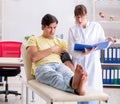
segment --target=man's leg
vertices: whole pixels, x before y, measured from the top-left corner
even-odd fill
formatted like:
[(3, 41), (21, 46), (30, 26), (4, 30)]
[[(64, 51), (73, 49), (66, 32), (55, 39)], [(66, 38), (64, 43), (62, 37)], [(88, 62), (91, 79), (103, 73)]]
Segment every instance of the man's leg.
[(88, 79), (88, 75), (87, 72), (83, 72), (85, 73), (83, 74), (81, 79), (80, 82), (78, 90), (79, 95), (85, 95), (85, 86)]
[(75, 89), (76, 92), (80, 95), (84, 95), (85, 93), (85, 85), (88, 79), (88, 77), (87, 73), (83, 71), (83, 68), (79, 65), (77, 65), (73, 78), (72, 83), (72, 88)]
[(73, 79), (72, 88), (77, 89), (79, 88), (79, 86), (83, 73), (84, 75), (83, 67), (79, 65), (77, 65), (75, 70)]
[[(86, 83), (87, 77), (88, 77), (86, 71), (85, 73), (81, 65), (77, 65), (76, 68), (74, 66), (70, 57), (69, 53), (68, 52), (64, 52), (63, 54), (62, 52), (61, 58), (62, 62), (71, 69), (74, 73), (74, 77), (72, 79), (71, 85), (73, 89), (77, 89), (80, 93), (81, 92), (82, 95), (84, 92), (84, 86), (85, 84), (83, 83)], [(83, 75), (84, 74), (86, 75)]]
[(47, 63), (49, 64), (40, 65), (36, 70), (35, 76), (36, 80), (40, 81), (39, 82), (47, 84), (58, 89), (70, 92), (72, 92), (73, 94), (74, 90), (70, 85), (70, 81), (72, 77), (74, 74), (67, 66), (61, 63), (62, 64), (56, 63)]

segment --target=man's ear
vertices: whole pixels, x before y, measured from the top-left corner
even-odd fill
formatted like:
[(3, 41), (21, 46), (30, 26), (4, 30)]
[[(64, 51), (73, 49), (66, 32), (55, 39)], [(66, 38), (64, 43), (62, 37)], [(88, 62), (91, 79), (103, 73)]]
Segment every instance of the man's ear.
[(45, 28), (44, 24), (43, 26), (42, 24), (42, 30)]

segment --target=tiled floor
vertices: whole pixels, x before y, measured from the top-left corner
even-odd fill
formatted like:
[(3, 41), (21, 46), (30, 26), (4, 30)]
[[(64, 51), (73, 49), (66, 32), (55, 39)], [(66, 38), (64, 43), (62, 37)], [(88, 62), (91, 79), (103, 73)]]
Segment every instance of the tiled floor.
[[(26, 100), (25, 102), (26, 94), (25, 96), (26, 90), (26, 88), (24, 84), (23, 85), (23, 90), (21, 89), (22, 85), (22, 81), (20, 77), (18, 75), (17, 77), (13, 77), (9, 78), (9, 89), (14, 90), (16, 90), (21, 93), (23, 92), (23, 97), (24, 98), (20, 99), (20, 96), (10, 95), (12, 94), (8, 95), (8, 102), (4, 102), (4, 95), (0, 95), (0, 104), (25, 104)], [(104, 88), (104, 91), (109, 94), (110, 98), (109, 102), (107, 103), (102, 102), (101, 104), (119, 104), (118, 101), (119, 103), (120, 89), (120, 88)], [(42, 99), (39, 97), (37, 96), (39, 95), (34, 94), (34, 99), (32, 99), (32, 92), (29, 88), (28, 92), (29, 90), (29, 104), (46, 104), (46, 102)], [(54, 103), (57, 104), (78, 104), (75, 102), (67, 102), (65, 103)], [(4, 87), (5, 86), (0, 86), (0, 90), (2, 90)]]
[[(22, 104), (20, 103), (21, 99), (20, 101), (20, 96), (10, 95), (12, 94), (8, 95), (8, 99), (9, 103), (7, 103), (3, 100), (5, 100), (4, 96), (5, 98), (4, 94), (1, 94), (0, 97), (0, 104)], [(20, 81), (19, 77), (14, 77), (16, 78), (12, 79), (10, 77), (9, 81), (10, 79), (9, 89), (12, 90), (16, 90), (21, 93), (20, 87), (19, 87), (21, 83), (21, 79)], [(3, 90), (4, 88), (4, 86), (0, 86), (0, 90)], [(14, 79), (17, 79), (18, 83), (15, 82)], [(13, 82), (15, 83), (12, 83)]]
[[(11, 90), (15, 90), (19, 92), (20, 93), (24, 92), (23, 93), (23, 96), (21, 96), (17, 95), (19, 96), (11, 95), (13, 94), (8, 95), (8, 102), (3, 101), (5, 100), (4, 96), (5, 98), (4, 94), (0, 95), (0, 104), (25, 104), (26, 100), (25, 102), (26, 94), (25, 96), (26, 90), (26, 88), (24, 84), (23, 86), (23, 90), (22, 87), (22, 81), (20, 77), (18, 75), (16, 78), (15, 76), (13, 80), (13, 77), (9, 78), (9, 89)], [(38, 99), (39, 100), (37, 97), (37, 95), (34, 95), (34, 97), (36, 98), (32, 99), (32, 91), (30, 90), (28, 90), (29, 92), (28, 91), (29, 95), (29, 104), (45, 104), (44, 101), (43, 102), (41, 98), (40, 103), (39, 103)], [(0, 90), (3, 90), (4, 88), (4, 86), (0, 86)], [(22, 99), (20, 98), (22, 97)]]
[[(26, 104), (26, 99), (25, 101), (26, 95), (25, 96), (26, 90), (26, 88), (24, 84), (22, 85), (22, 81), (20, 77), (18, 75), (17, 77), (13, 77), (9, 78), (9, 89), (12, 90), (16, 90), (20, 93), (24, 92), (23, 93), (23, 96), (21, 100), (19, 95), (17, 96), (9, 94), (11, 95), (8, 95), (8, 102), (3, 101), (5, 100), (4, 96), (5, 98), (4, 94), (0, 95), (0, 104)], [(37, 95), (34, 93), (32, 93), (32, 92), (29, 88), (28, 92), (29, 98), (29, 103), (27, 104), (46, 104), (46, 102)], [(57, 104), (76, 104), (76, 102), (71, 102), (73, 103), (70, 102), (66, 102), (68, 103), (54, 103)], [(4, 88), (4, 86), (0, 86), (0, 90), (3, 90)], [(32, 94), (34, 95), (34, 98), (32, 98)], [(23, 89), (21, 89), (22, 87), (23, 86)]]

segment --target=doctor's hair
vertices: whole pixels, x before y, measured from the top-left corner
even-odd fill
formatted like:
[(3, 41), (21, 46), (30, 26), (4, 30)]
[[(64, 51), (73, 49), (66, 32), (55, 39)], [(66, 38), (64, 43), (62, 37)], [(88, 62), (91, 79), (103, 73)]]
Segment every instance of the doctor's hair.
[(82, 4), (75, 6), (74, 12), (74, 16), (80, 16), (78, 15), (83, 16), (87, 14), (87, 8)]
[(56, 22), (57, 25), (58, 23), (58, 21), (56, 17), (50, 14), (47, 14), (43, 16), (41, 23), (41, 25), (46, 26), (48, 26), (52, 23)]

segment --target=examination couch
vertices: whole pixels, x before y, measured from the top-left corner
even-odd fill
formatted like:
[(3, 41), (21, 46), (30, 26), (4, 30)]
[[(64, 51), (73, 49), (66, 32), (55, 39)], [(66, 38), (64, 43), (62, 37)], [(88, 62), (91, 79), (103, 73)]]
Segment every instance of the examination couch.
[[(25, 71), (26, 75), (26, 79), (27, 79), (25, 83), (26, 87), (26, 88), (31, 89), (34, 93), (38, 94), (41, 98), (45, 100), (47, 104), (53, 104), (57, 102), (76, 102), (91, 101), (98, 101), (99, 103), (100, 104), (101, 101), (103, 101), (107, 102), (109, 100), (109, 96), (106, 93), (99, 91), (89, 88), (86, 89), (86, 94), (84, 96), (80, 96), (72, 93), (62, 91), (52, 87), (45, 84), (43, 84), (35, 80), (34, 76), (31, 75), (31, 66), (32, 64), (29, 57), (26, 52), (25, 46), (23, 45), (22, 44), (21, 50), (24, 66)], [(28, 100), (29, 96), (28, 95), (28, 91), (26, 94), (26, 104), (28, 104)]]

